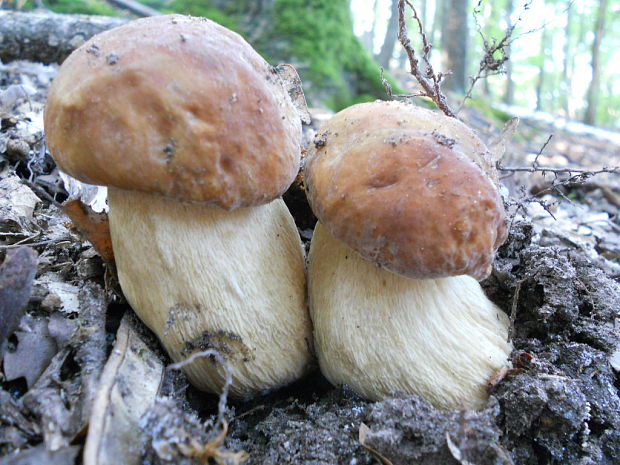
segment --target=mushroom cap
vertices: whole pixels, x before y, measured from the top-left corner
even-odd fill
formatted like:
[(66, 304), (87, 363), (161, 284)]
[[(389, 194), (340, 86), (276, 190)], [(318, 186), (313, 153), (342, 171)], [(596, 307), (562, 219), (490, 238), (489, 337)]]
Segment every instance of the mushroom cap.
[(292, 182), (299, 168), (301, 131), (301, 123), (289, 96), (273, 68), (237, 34), (209, 20), (178, 15), (168, 15), (140, 19), (94, 36), (68, 57), (61, 67), (50, 91), (45, 112), (45, 126), (48, 146), (61, 169), (84, 182), (158, 194), (184, 201), (210, 203), (227, 209), (262, 204), (281, 195)]
[(354, 105), (338, 113), (322, 126), (305, 160), (304, 170), (309, 201), (318, 219), (330, 229), (331, 233), (365, 258), (400, 275), (420, 279), (468, 275), (480, 280), (489, 275), (494, 254), (507, 235), (503, 203), (496, 184), (497, 179), (487, 147), (468, 127), (455, 119), (405, 102), (377, 102)]

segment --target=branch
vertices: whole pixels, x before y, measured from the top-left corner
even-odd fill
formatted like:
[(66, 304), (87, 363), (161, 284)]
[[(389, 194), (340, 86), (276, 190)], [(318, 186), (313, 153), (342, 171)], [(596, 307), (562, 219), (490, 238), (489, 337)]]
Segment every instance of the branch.
[(16, 60), (28, 60), (46, 64), (55, 63), (60, 63), (74, 50), (95, 34), (125, 23), (128, 19), (99, 16), (73, 15), (47, 13), (28, 13), (0, 10), (0, 61), (6, 63)]
[[(448, 105), (445, 95), (441, 92), (440, 83), (445, 75), (441, 73), (435, 73), (429, 59), (432, 46), (424, 32), (422, 23), (415, 8), (409, 0), (398, 0), (398, 7), (399, 31), (398, 36), (399, 40), (407, 54), (409, 61), (411, 73), (423, 88), (423, 92), (413, 95), (397, 96), (400, 97), (407, 97), (424, 96), (430, 98), (444, 114), (450, 117), (456, 117), (455, 113)], [(422, 59), (426, 67), (426, 71), (422, 72), (419, 65), (419, 60), (408, 36), (405, 18), (405, 3), (409, 6), (413, 13), (413, 19), (417, 22), (419, 33), (422, 39), (423, 45), (423, 52)]]
[(528, 196), (525, 191), (525, 186), (520, 186), (521, 198), (512, 201), (508, 201), (508, 205), (517, 206), (512, 216), (513, 217), (521, 210), (525, 211), (525, 205), (529, 203), (537, 203), (542, 206), (549, 215), (555, 219), (551, 209), (554, 203), (548, 202), (541, 198), (543, 195), (554, 193), (563, 199), (570, 201), (561, 188), (584, 183), (593, 176), (604, 173), (620, 173), (620, 167), (606, 167), (596, 170), (587, 170), (576, 168), (564, 168), (544, 167), (539, 165), (538, 160), (544, 150), (547, 146), (553, 136), (550, 135), (537, 154), (531, 166), (517, 167), (503, 167), (498, 161), (496, 167), (498, 171), (509, 173), (501, 179), (511, 176), (516, 172), (539, 173), (544, 177), (548, 174), (554, 174), (550, 186), (537, 192), (535, 195)]

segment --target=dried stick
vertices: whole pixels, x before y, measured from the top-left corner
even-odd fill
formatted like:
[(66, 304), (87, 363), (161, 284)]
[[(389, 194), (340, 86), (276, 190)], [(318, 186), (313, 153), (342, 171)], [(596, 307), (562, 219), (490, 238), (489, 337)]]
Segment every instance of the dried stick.
[[(397, 96), (400, 97), (411, 97), (422, 96), (430, 98), (444, 114), (450, 117), (456, 117), (455, 113), (448, 104), (445, 96), (441, 91), (440, 85), (445, 74), (441, 73), (435, 73), (429, 59), (432, 46), (424, 32), (422, 23), (415, 8), (409, 0), (399, 0), (398, 5), (399, 27), (398, 37), (408, 57), (411, 73), (423, 88), (423, 92), (411, 95)], [(405, 4), (409, 6), (413, 13), (413, 18), (418, 25), (419, 33), (422, 39), (423, 47), (423, 52), (422, 59), (427, 68), (424, 73), (420, 68), (420, 64), (415, 51), (408, 36), (405, 18)]]

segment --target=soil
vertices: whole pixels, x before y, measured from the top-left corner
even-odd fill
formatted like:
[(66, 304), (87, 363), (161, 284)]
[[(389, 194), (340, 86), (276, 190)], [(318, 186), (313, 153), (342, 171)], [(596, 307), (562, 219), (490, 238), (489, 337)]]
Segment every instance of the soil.
[[(480, 412), (437, 410), (416, 396), (404, 396), (373, 403), (363, 400), (345, 386), (332, 387), (316, 369), (295, 384), (247, 401), (228, 401), (223, 412), (228, 431), (218, 414), (218, 398), (195, 391), (178, 372), (167, 371), (158, 396), (140, 421), (140, 443), (131, 446), (139, 453), (138, 464), (242, 463), (257, 464), (616, 464), (620, 463), (620, 186), (618, 174), (603, 174), (563, 183), (566, 176), (505, 172), (511, 216), (510, 236), (497, 255), (492, 275), (482, 284), (489, 297), (511, 317), (513, 342), (512, 367), (489, 384), (490, 400)], [(41, 116), (47, 88), (56, 69), (17, 61), (0, 67), (0, 260), (18, 260), (23, 245), (38, 252), (36, 276), (32, 280), (32, 253), (22, 253), (24, 262), (7, 262), (0, 270), (0, 304), (11, 299), (10, 311), (1, 305), (0, 335), (8, 334), (0, 388), (0, 463), (80, 464), (93, 391), (104, 360), (110, 354), (122, 316), (132, 313), (114, 279), (113, 267), (103, 261), (89, 242), (80, 236), (60, 205), (69, 195), (44, 144)], [(542, 165), (578, 167), (593, 170), (619, 161), (620, 148), (610, 142), (562, 132), (538, 122), (524, 121), (517, 136), (508, 145), (503, 165), (529, 167), (535, 159)], [(285, 196), (305, 242), (310, 240), (314, 219), (297, 184)], [(486, 139), (499, 133), (498, 123), (469, 108), (461, 116)], [(135, 320), (136, 330), (165, 366), (170, 363), (150, 332)], [(20, 287), (8, 295), (4, 270), (18, 270)], [(307, 144), (312, 141), (313, 125), (305, 128)], [(555, 135), (541, 155), (540, 150), (551, 132)], [(314, 126), (323, 112), (314, 111)]]

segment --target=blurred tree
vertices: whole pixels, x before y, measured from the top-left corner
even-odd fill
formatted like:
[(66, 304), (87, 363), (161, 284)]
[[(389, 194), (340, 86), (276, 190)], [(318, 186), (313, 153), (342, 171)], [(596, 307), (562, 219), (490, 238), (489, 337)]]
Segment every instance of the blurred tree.
[(569, 4), (566, 10), (566, 24), (564, 30), (564, 47), (563, 51), (562, 84), (563, 91), (561, 99), (561, 103), (566, 117), (570, 117), (573, 114), (570, 95), (570, 91), (572, 88), (572, 80), (574, 68), (574, 58), (572, 45), (573, 33), (573, 29), (572, 25), (573, 21), (574, 8)]
[(442, 22), (442, 29), (441, 40), (444, 62), (444, 69), (450, 71), (452, 74), (446, 77), (443, 88), (457, 92), (464, 93), (467, 85), (467, 74), (468, 66), (467, 53), (469, 33), (468, 20), (470, 13), (468, 0), (445, 0)]
[(592, 56), (591, 65), (592, 71), (590, 84), (587, 95), (587, 106), (584, 118), (584, 122), (588, 124), (594, 124), (596, 119), (600, 88), (600, 79), (601, 75), (600, 56), (601, 42), (603, 37), (608, 0), (599, 0), (595, 27), (594, 28), (594, 37), (592, 45)]
[[(512, 60), (508, 59), (505, 65), (505, 78), (506, 76), (503, 98), (503, 102), (510, 105), (514, 103), (514, 83), (512, 73)], [(507, 0), (504, 15), (506, 27), (512, 24), (512, 16), (514, 9), (514, 4), (513, 0)], [(509, 43), (506, 48), (506, 55), (510, 57), (512, 50), (511, 44)]]
[(540, 42), (540, 48), (538, 60), (538, 78), (536, 86), (536, 104), (535, 111), (543, 111), (543, 91), (545, 84), (545, 66), (547, 58), (548, 42), (550, 39), (550, 32), (549, 28), (543, 28), (542, 33), (542, 38)]
[(373, 53), (374, 49), (374, 45), (378, 20), (378, 12), (379, 0), (374, 0), (373, 9), (373, 17), (372, 26), (370, 30), (364, 32), (363, 37), (362, 35), (362, 40), (367, 49)]
[[(369, 52), (354, 34), (349, 0), (212, 0), (208, 2), (191, 0), (175, 0), (172, 5), (178, 11), (196, 15), (195, 7), (207, 5), (229, 19), (233, 29), (241, 34), (272, 63), (291, 63), (296, 67), (304, 84), (304, 90), (311, 105), (324, 105), (334, 109), (339, 109), (356, 102), (385, 98), (386, 94), (380, 79), (379, 67)], [(179, 9), (184, 2), (184, 9)]]
[(398, 0), (391, 0), (391, 13), (383, 43), (380, 51), (376, 58), (379, 64), (385, 69), (389, 69), (389, 64), (393, 54), (398, 34), (398, 8), (397, 10)]

